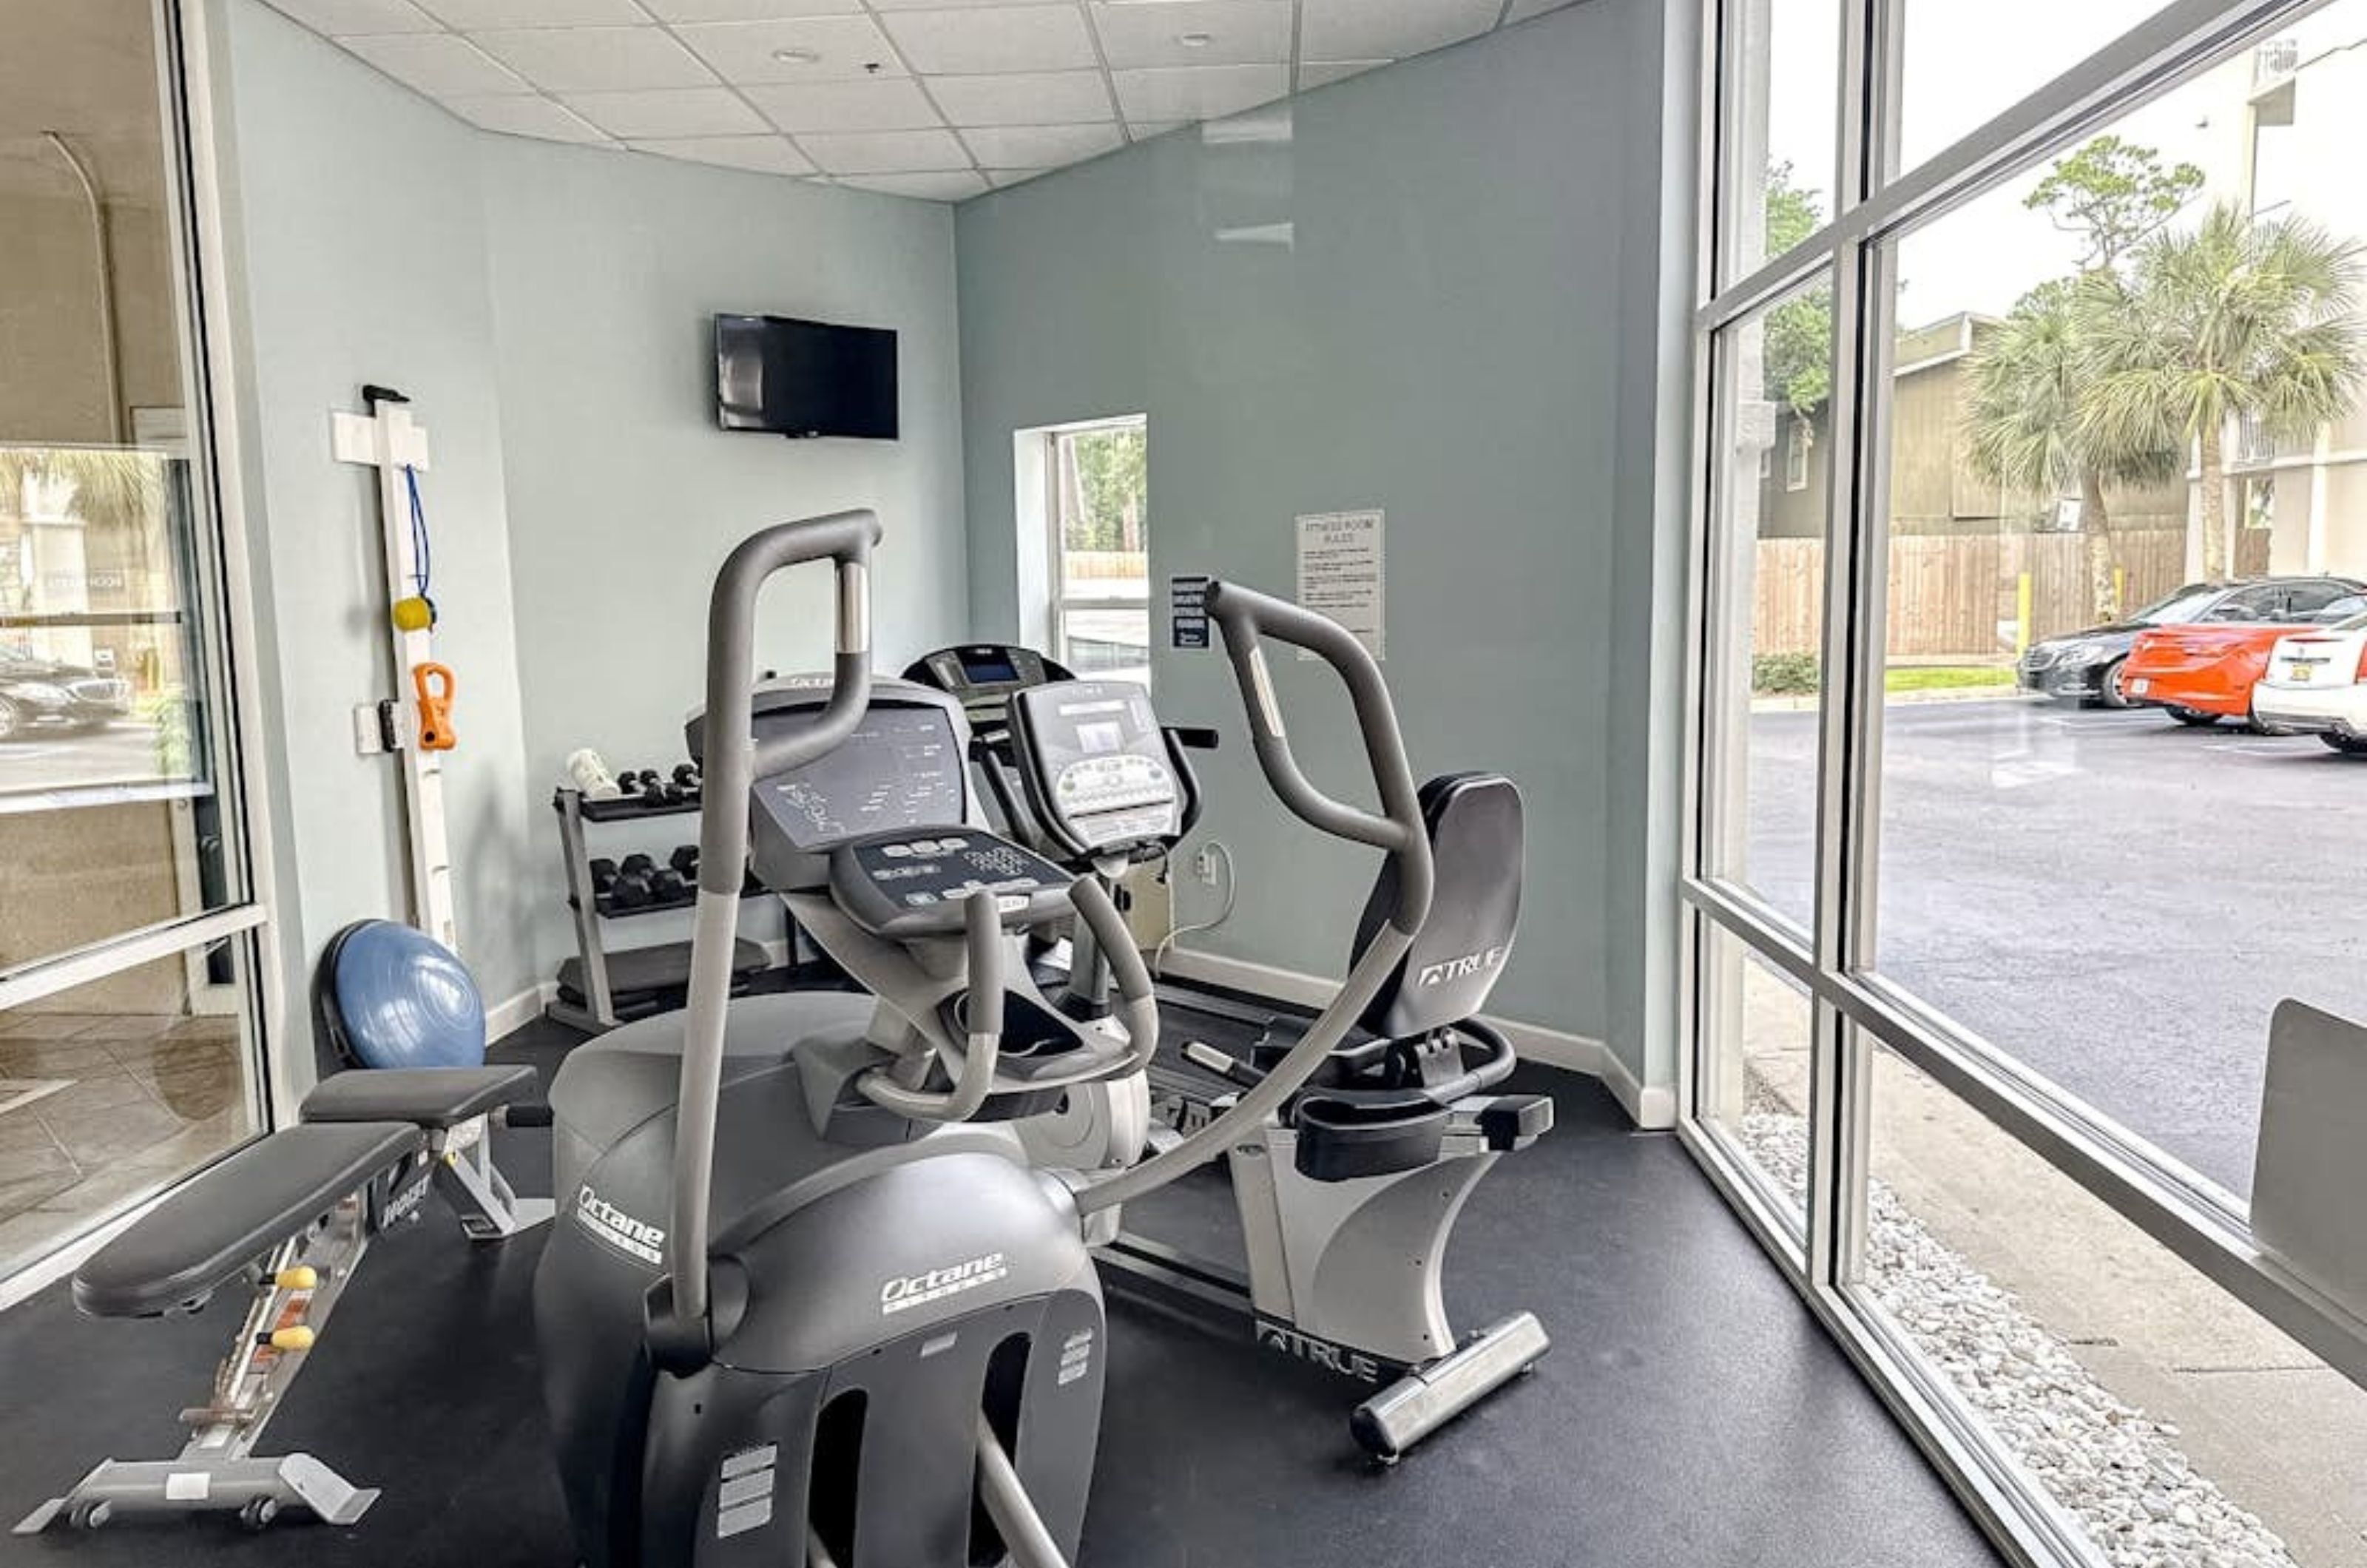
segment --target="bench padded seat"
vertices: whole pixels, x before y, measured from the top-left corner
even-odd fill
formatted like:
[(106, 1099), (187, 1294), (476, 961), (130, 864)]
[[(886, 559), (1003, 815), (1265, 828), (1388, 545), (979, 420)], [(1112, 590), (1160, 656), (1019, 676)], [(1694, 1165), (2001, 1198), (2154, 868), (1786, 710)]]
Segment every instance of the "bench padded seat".
[(319, 1084), (300, 1105), (300, 1117), (307, 1123), (402, 1122), (439, 1132), (488, 1111), (534, 1098), (539, 1086), (537, 1072), (530, 1064), (503, 1066), (399, 1069), (357, 1069), (336, 1074)]
[(85, 1262), (73, 1280), (73, 1298), (80, 1311), (97, 1317), (153, 1316), (197, 1299), (245, 1269), (253, 1261), (425, 1145), (420, 1127), (400, 1122), (353, 1122), (289, 1127), (243, 1149), (190, 1181)]

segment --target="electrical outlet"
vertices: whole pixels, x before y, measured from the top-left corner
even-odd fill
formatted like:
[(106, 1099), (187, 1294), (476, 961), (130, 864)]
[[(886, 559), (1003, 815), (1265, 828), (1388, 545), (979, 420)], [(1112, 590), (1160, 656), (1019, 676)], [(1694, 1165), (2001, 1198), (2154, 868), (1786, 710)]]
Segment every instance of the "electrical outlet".
[(1196, 852), (1193, 863), (1195, 877), (1202, 886), (1214, 887), (1217, 884), (1217, 855), (1212, 846), (1204, 846)]

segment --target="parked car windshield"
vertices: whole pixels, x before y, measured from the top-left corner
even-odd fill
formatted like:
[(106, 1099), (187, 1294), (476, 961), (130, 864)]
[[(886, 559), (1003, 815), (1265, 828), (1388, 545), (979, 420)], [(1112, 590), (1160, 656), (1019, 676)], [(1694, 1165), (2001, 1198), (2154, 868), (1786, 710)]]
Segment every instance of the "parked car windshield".
[(2136, 613), (2130, 619), (2135, 623), (2157, 625), (2180, 624), (2197, 619), (2203, 611), (2225, 591), (2223, 587), (2208, 585), (2188, 585)]

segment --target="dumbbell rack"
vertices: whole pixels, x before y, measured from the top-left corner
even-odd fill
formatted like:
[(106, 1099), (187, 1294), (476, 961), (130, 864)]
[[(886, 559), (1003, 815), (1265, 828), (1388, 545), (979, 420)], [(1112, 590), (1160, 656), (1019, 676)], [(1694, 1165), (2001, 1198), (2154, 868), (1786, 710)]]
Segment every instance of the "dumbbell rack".
[[(552, 805), (559, 817), (567, 895), (577, 938), (578, 955), (560, 965), (558, 996), (545, 1010), (548, 1017), (579, 1030), (596, 1033), (678, 1005), (689, 978), (691, 944), (683, 941), (608, 952), (602, 928), (605, 921), (692, 908), (696, 895), (671, 901), (631, 907), (612, 906), (595, 894), (585, 827), (699, 813), (698, 797), (672, 802), (630, 796), (594, 801), (572, 787), (555, 789)], [(763, 946), (742, 938), (734, 946), (735, 994), (768, 968)], [(793, 963), (797, 935), (792, 923), (788, 934)]]

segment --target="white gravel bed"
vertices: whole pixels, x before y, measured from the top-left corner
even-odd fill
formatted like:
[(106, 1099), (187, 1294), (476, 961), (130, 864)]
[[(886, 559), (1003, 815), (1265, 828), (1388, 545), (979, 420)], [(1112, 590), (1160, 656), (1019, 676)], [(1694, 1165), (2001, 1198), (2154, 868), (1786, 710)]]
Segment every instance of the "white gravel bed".
[[(1886, 1184), (1870, 1182), (1866, 1279), (1875, 1303), (1982, 1416), (2010, 1453), (2079, 1525), (2116, 1568), (2294, 1568), (2294, 1560), (2279, 1536), (2197, 1471), (2176, 1443), (2178, 1428), (2125, 1404), (2100, 1384), (2067, 1347), (2024, 1312), (2016, 1299), (1933, 1235)], [(1806, 1123), (1797, 1114), (1766, 1109), (1771, 1099), (1757, 1094), (1740, 1123), (1739, 1139), (1761, 1168), (1796, 1198), (1805, 1191), (1807, 1149)]]

